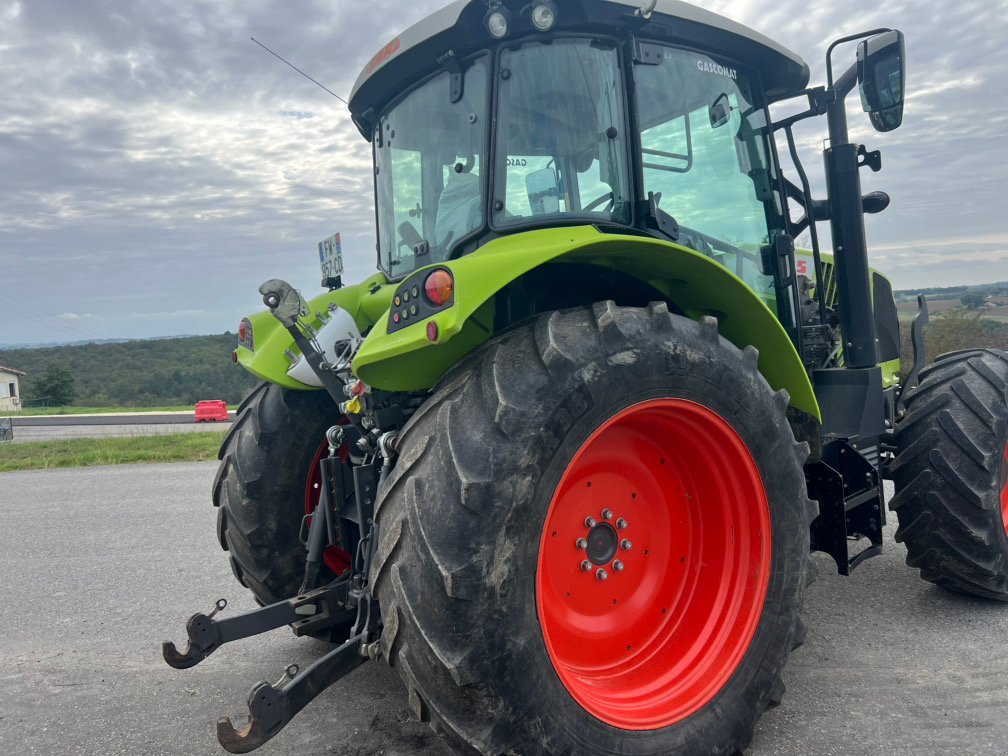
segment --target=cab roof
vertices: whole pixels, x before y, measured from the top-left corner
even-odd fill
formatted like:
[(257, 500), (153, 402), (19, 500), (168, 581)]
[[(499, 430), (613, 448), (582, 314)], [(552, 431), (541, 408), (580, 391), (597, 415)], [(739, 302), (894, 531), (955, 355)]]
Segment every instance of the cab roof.
[[(607, 33), (615, 36), (632, 33), (642, 40), (665, 41), (723, 55), (760, 71), (768, 100), (780, 99), (805, 89), (810, 77), (809, 67), (799, 55), (757, 32), (722, 16), (678, 0), (658, 0), (650, 18), (646, 20), (634, 14), (642, 4), (640, 0), (554, 0), (559, 8), (559, 21), (550, 34), (558, 32), (578, 32)], [(351, 113), (361, 133), (369, 139), (376, 122), (376, 115), (387, 103), (412, 84), (440, 67), (439, 61), (450, 51), (460, 58), (498, 43), (488, 32), (482, 20), (488, 8), (485, 0), (456, 0), (405, 30), (375, 54), (358, 77), (349, 100)], [(519, 37), (534, 33), (531, 25), (520, 13), (529, 0), (504, 0), (503, 4), (512, 12), (516, 27), (509, 37)]]

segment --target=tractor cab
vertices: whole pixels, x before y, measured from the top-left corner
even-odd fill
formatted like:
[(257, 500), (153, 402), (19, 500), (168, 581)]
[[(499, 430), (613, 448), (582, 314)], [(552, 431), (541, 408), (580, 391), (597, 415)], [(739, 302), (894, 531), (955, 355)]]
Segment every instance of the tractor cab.
[(785, 224), (773, 144), (769, 140), (767, 104), (805, 87), (809, 69), (799, 57), (753, 31), (689, 5), (663, 0), (647, 15), (634, 4), (597, 0), (581, 3), (546, 0), (533, 4), (458, 2), (401, 34), (370, 62), (354, 88), (350, 107), (361, 133), (372, 142), (375, 156), (379, 266), (393, 281), (425, 266), (459, 257), (500, 236), (545, 227), (584, 225), (669, 239), (716, 259), (766, 298), (773, 299), (773, 277), (763, 274), (760, 251)]

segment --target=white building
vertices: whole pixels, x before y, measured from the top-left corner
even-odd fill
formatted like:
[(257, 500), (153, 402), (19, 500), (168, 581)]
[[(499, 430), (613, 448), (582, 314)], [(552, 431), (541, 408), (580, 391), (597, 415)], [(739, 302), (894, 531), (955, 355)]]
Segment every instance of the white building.
[(0, 366), (0, 413), (18, 412), (22, 409), (19, 381), (20, 377), (26, 375), (26, 373), (6, 367)]

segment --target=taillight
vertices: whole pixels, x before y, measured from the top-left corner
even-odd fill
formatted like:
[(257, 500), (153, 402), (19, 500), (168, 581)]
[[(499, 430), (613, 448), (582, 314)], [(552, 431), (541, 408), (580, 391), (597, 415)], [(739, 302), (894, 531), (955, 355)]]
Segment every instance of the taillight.
[(240, 345), (250, 350), (254, 350), (253, 331), (252, 325), (249, 319), (245, 318), (240, 323), (237, 330), (238, 338)]
[(452, 297), (454, 281), (450, 272), (443, 269), (439, 269), (430, 273), (425, 280), (424, 287), (425, 294), (429, 302), (436, 307), (440, 307), (449, 303)]

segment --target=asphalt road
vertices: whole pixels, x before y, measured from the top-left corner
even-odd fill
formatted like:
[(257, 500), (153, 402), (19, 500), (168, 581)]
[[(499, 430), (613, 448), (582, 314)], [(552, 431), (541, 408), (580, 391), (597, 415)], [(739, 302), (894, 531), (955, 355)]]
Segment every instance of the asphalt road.
[[(308, 663), (326, 647), (282, 631), (225, 647), (192, 671), (170, 670), (159, 657), (162, 639), (184, 640), (184, 621), (194, 610), (208, 611), (217, 597), (227, 597), (236, 612), (254, 605), (234, 579), (216, 541), (209, 491), (216, 466), (211, 463), (0, 473), (0, 572), (7, 584), (0, 620), (0, 754), (219, 754), (213, 727), (219, 714), (244, 718), (246, 692), (257, 679), (276, 680), (289, 662)], [(784, 677), (789, 691), (782, 705), (762, 718), (750, 754), (1008, 754), (1008, 607), (954, 596), (922, 582), (903, 562), (903, 547), (891, 544), (883, 557), (870, 561), (848, 579), (830, 573), (828, 558), (817, 558), (821, 576), (807, 594), (808, 642), (793, 654)], [(443, 754), (447, 749), (425, 726), (411, 721), (398, 677), (382, 663), (366, 664), (325, 692), (259, 753), (268, 754)]]
[(13, 416), (14, 442), (50, 440), (69, 438), (92, 438), (120, 436), (142, 436), (220, 430), (228, 428), (230, 422), (207, 422), (195, 423), (193, 412), (176, 412), (172, 413), (137, 413), (37, 416)]
[(54, 426), (76, 425), (80, 426), (95, 425), (152, 424), (176, 424), (194, 421), (194, 411), (180, 411), (178, 412), (146, 412), (52, 415), (12, 415), (15, 427)]

